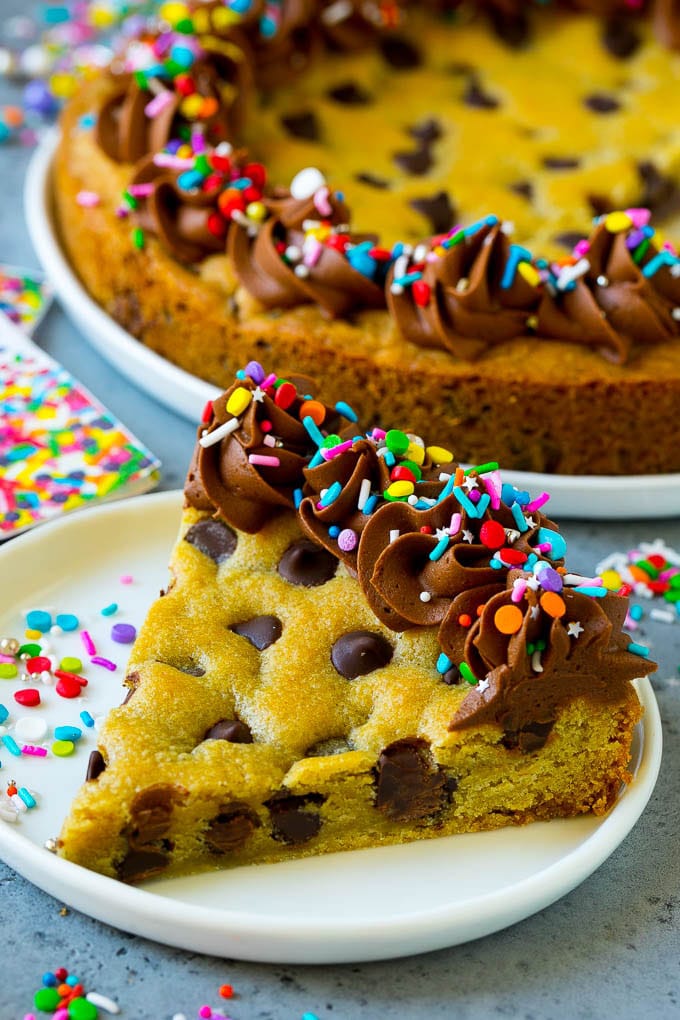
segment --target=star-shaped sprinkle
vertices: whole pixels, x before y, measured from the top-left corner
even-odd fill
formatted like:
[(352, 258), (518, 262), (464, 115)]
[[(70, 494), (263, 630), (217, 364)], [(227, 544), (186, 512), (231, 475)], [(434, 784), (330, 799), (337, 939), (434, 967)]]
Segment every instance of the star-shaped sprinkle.
[(252, 397), (253, 401), (258, 402), (263, 402), (266, 395), (264, 390), (261, 389), (259, 384), (252, 393)]
[(490, 685), (488, 680), (485, 678), (480, 680), (476, 686), (477, 691), (480, 693), (484, 693), (488, 689)]
[(462, 533), (463, 540), (466, 542), (471, 543), (475, 540), (472, 532), (465, 528)]
[(527, 587), (536, 592), (540, 586), (539, 579), (534, 575), (527, 579)]
[(478, 488), (478, 483), (477, 479), (472, 476), (467, 476), (464, 481), (463, 484), (467, 491)]
[(571, 621), (568, 625), (567, 632), (570, 637), (578, 638), (582, 632), (583, 634), (584, 629), (580, 623), (580, 621)]
[(525, 514), (525, 521), (529, 527), (530, 528), (535, 527), (536, 523), (535, 519), (531, 516), (526, 516)]
[(530, 612), (531, 618), (534, 620), (538, 618), (540, 612), (540, 608), (537, 604), (531, 607)]
[(449, 532), (446, 528), (437, 528), (435, 534), (437, 541), (441, 541), (450, 537)]

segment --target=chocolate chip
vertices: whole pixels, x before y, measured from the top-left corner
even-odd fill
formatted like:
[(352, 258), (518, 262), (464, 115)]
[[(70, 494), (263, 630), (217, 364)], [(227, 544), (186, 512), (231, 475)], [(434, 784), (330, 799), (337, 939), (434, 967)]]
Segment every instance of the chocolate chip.
[(171, 661), (158, 659), (156, 661), (162, 664), (170, 666), (175, 669), (188, 675), (197, 677), (201, 677), (205, 675), (205, 669), (199, 665), (195, 664), (191, 659), (184, 662)]
[(544, 168), (557, 170), (562, 169), (573, 169), (579, 167), (580, 163), (580, 159), (573, 157), (544, 157), (543, 162)]
[(393, 160), (396, 165), (407, 174), (414, 176), (420, 176), (428, 172), (434, 163), (427, 147), (422, 147), (411, 152), (397, 152), (393, 154)]
[(352, 106), (369, 104), (372, 100), (372, 96), (354, 82), (349, 81), (329, 89), (327, 93), (328, 97), (339, 103)]
[(397, 70), (407, 70), (416, 68), (422, 64), (422, 56), (415, 45), (403, 37), (394, 35), (383, 36), (379, 41), (379, 46), (382, 56), (389, 65)]
[(332, 738), (317, 742), (305, 750), (303, 757), (307, 757), (326, 756), (343, 753), (353, 749), (345, 738)]
[(293, 543), (284, 553), (278, 565), (278, 570), (281, 576), (290, 583), (298, 586), (311, 587), (322, 585), (331, 579), (336, 573), (338, 561), (331, 553), (307, 539), (302, 539)]
[(531, 723), (516, 731), (506, 731), (502, 740), (503, 745), (509, 749), (518, 749), (523, 753), (530, 753), (544, 746), (554, 725), (552, 721), (547, 723)]
[(234, 719), (225, 719), (219, 721), (207, 730), (202, 740), (222, 740), (235, 743), (249, 744), (253, 742), (253, 737), (250, 729), (245, 723), (240, 720)]
[(509, 186), (509, 190), (531, 201), (534, 196), (534, 189), (533, 184), (529, 181), (519, 181)]
[(427, 741), (417, 738), (405, 738), (392, 743), (381, 752), (377, 766), (375, 807), (394, 821), (412, 821), (436, 815), (448, 801), (447, 779), (445, 772), (434, 762)]
[(218, 564), (233, 554), (237, 545), (237, 537), (234, 531), (223, 522), (212, 518), (205, 518), (191, 526), (185, 535), (184, 540), (191, 544), (202, 553)]
[(604, 48), (613, 56), (619, 59), (627, 59), (640, 47), (641, 39), (637, 27), (631, 19), (616, 15), (610, 18), (605, 22), (601, 39)]
[(454, 666), (445, 671), (445, 673), (441, 675), (441, 680), (448, 685), (458, 685), (461, 681), (461, 675), (458, 667)]
[(442, 131), (440, 123), (435, 118), (429, 118), (414, 125), (408, 129), (409, 134), (416, 139), (428, 145), (438, 140), (442, 137)]
[(558, 244), (566, 248), (567, 250), (572, 251), (577, 244), (584, 239), (584, 235), (577, 232), (563, 232), (554, 236), (553, 240)]
[(105, 771), (106, 765), (105, 761), (99, 750), (93, 750), (90, 754), (87, 767), (86, 776), (86, 781), (94, 781)]
[(489, 13), (494, 33), (504, 44), (515, 50), (526, 46), (530, 38), (530, 22), (526, 15), (520, 12), (512, 13), (499, 10), (492, 7)]
[(363, 172), (356, 175), (355, 179), (359, 182), (378, 189), (389, 189), (389, 181), (367, 172)]
[(269, 647), (279, 639), (282, 633), (282, 625), (278, 617), (271, 615), (264, 615), (254, 617), (248, 620), (232, 625), (229, 629), (235, 633), (247, 639), (257, 650), (262, 651)]
[(466, 89), (462, 97), (464, 103), (472, 108), (485, 109), (489, 110), (495, 109), (500, 105), (498, 100), (484, 91), (480, 83), (475, 77), (471, 77), (468, 82)]
[(584, 98), (584, 105), (589, 109), (598, 114), (607, 114), (615, 112), (619, 110), (621, 106), (620, 102), (615, 98), (606, 94), (600, 93), (594, 93)]
[(141, 881), (163, 871), (168, 866), (169, 860), (168, 855), (157, 850), (131, 849), (117, 866), (117, 873), (120, 880), (127, 882)]
[(215, 853), (222, 854), (233, 852), (242, 848), (255, 830), (261, 823), (256, 814), (246, 805), (236, 803), (225, 807), (219, 813), (209, 824), (204, 834), (204, 839), (210, 850)]
[(317, 811), (311, 810), (304, 810), (308, 807), (322, 804), (325, 798), (318, 794), (301, 795), (277, 795), (265, 804), (269, 808), (272, 824), (272, 834), (274, 839), (290, 845), (297, 845), (307, 842), (319, 832), (321, 825), (321, 820)]
[(129, 829), (129, 836), (130, 844), (138, 847), (162, 839), (169, 831), (175, 796), (174, 788), (167, 785), (159, 785), (142, 791), (135, 796), (131, 804), (131, 825)]
[(446, 191), (441, 191), (432, 196), (410, 200), (410, 206), (428, 219), (434, 234), (444, 233), (451, 227), (455, 219), (455, 210)]
[(290, 136), (301, 139), (311, 141), (319, 141), (321, 136), (320, 126), (317, 117), (313, 111), (307, 111), (296, 114), (289, 114), (281, 117), (281, 123)]
[(336, 670), (344, 677), (351, 680), (385, 666), (391, 661), (393, 654), (393, 649), (390, 643), (380, 634), (365, 630), (358, 630), (344, 634), (335, 641), (331, 650), (331, 660)]

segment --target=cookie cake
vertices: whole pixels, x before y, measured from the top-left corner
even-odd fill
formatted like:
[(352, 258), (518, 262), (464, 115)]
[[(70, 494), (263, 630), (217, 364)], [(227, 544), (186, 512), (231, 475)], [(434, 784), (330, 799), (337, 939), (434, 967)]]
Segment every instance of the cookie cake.
[(679, 221), (678, 144), (672, 96), (680, 80), (680, 20), (672, 0), (607, 0), (396, 3), (391, 0), (234, 0), (186, 3), (160, 3), (156, 19), (115, 58), (109, 70), (86, 81), (65, 110), (54, 172), (56, 218), (65, 249), (84, 285), (106, 311), (150, 348), (192, 373), (225, 389), (241, 364), (257, 358), (322, 377), (331, 403), (350, 395), (363, 419), (385, 426), (394, 417), (425, 435), (433, 420), (463, 463), (499, 460), (505, 468), (575, 474), (642, 474), (680, 471), (680, 451), (673, 422), (680, 402), (680, 261), (670, 239)]
[(654, 669), (645, 649), (623, 633), (627, 597), (565, 567), (566, 542), (544, 511), (547, 493), (533, 497), (507, 484), (493, 461), (463, 471), (447, 448), (409, 431), (361, 426), (347, 401), (326, 402), (324, 389), (299, 376), (278, 377), (253, 361), (206, 410), (187, 478), (179, 537), (172, 554), (170, 583), (153, 605), (131, 651), (124, 704), (110, 712), (57, 845), (62, 857), (124, 881), (396, 843), (609, 810), (627, 781), (632, 737), (642, 709), (632, 680)]

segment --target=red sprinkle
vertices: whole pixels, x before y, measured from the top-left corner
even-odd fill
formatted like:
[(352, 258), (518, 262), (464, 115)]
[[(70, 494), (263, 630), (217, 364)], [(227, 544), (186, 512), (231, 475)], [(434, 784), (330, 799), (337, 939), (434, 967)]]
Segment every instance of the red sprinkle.
[(34, 674), (52, 670), (51, 669), (51, 663), (50, 659), (44, 656), (36, 656), (26, 660), (26, 669), (29, 673)]
[(41, 703), (40, 693), (37, 689), (29, 688), (25, 688), (14, 692), (14, 698), (17, 703), (25, 707), (35, 707)]
[(284, 382), (275, 390), (275, 404), (279, 407), (284, 410), (288, 409), (296, 399), (297, 393), (296, 387), (292, 383)]
[(213, 414), (213, 402), (210, 400), (206, 402), (204, 407), (201, 419), (201, 424), (206, 424), (210, 422), (212, 418)]
[(395, 481), (402, 480), (409, 481), (415, 484), (417, 480), (413, 472), (404, 466), (398, 464), (390, 473), (390, 480)]
[(54, 675), (59, 679), (64, 679), (77, 682), (82, 688), (88, 685), (88, 680), (77, 674), (59, 669), (56, 669)]
[(420, 528), (420, 533), (431, 535), (433, 532), (433, 530), (431, 526), (425, 525)]
[(229, 984), (223, 984), (219, 989), (220, 996), (226, 999), (231, 999), (234, 994), (233, 987)]
[(506, 538), (504, 529), (499, 522), (492, 520), (488, 520), (483, 523), (480, 529), (479, 536), (482, 542), (487, 548), (498, 549), (504, 545)]
[(412, 292), (413, 298), (416, 304), (421, 307), (425, 307), (429, 304), (430, 298), (430, 287), (424, 280), (417, 280), (412, 285)]
[(658, 554), (653, 554), (647, 557), (648, 562), (655, 568), (658, 570), (661, 570), (667, 565), (664, 557)]
[(519, 550), (505, 547), (499, 550), (498, 557), (503, 563), (511, 565), (522, 565), (527, 559), (527, 555)]

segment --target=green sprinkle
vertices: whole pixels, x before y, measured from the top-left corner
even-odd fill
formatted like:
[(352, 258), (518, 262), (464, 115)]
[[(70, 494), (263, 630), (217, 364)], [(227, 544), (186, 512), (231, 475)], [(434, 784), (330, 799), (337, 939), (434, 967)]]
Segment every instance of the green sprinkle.
[(20, 646), (18, 653), (20, 656), (25, 655), (32, 657), (40, 654), (42, 650), (40, 645), (35, 643), (27, 643)]
[(134, 247), (141, 251), (144, 247), (144, 234), (142, 228), (136, 227), (132, 232), (132, 240)]
[(16, 665), (12, 663), (0, 663), (0, 679), (14, 679), (17, 675), (18, 671)]
[(500, 469), (498, 462), (488, 462), (481, 465), (467, 469), (465, 472), (466, 476), (475, 470), (479, 475)]
[(79, 673), (83, 667), (82, 661), (78, 658), (74, 656), (66, 656), (60, 660), (60, 668), (68, 672)]
[(633, 259), (634, 263), (639, 264), (642, 260), (647, 252), (650, 246), (650, 239), (644, 239), (638, 246), (633, 254)]
[(635, 565), (644, 571), (651, 579), (657, 579), (660, 572), (652, 563), (650, 563), (647, 559), (638, 561)]
[(387, 447), (392, 453), (398, 456), (405, 454), (410, 446), (410, 441), (407, 435), (399, 430), (393, 429), (386, 432), (385, 440)]
[(680, 590), (676, 589), (672, 590), (667, 590), (663, 595), (664, 600), (670, 603), (676, 603), (680, 602)]
[(322, 444), (322, 448), (329, 449), (333, 448), (341, 443), (342, 441), (340, 436), (333, 434), (324, 437)]
[(478, 679), (476, 678), (468, 664), (464, 662), (459, 665), (459, 670), (460, 674), (465, 681), (470, 684), (474, 685), (478, 683)]
[(400, 461), (400, 465), (408, 470), (413, 474), (417, 481), (420, 481), (422, 478), (422, 472), (420, 468), (414, 461), (406, 459)]
[(134, 72), (134, 76), (136, 83), (141, 90), (147, 90), (148, 88), (147, 76), (143, 71), (139, 70)]
[(136, 198), (127, 190), (125, 190), (122, 196), (124, 203), (132, 210), (136, 210), (138, 207), (138, 203)]

